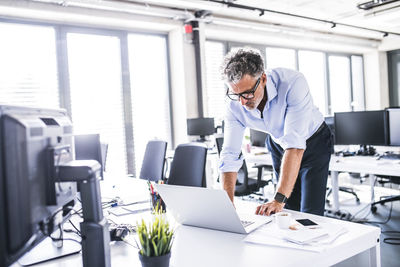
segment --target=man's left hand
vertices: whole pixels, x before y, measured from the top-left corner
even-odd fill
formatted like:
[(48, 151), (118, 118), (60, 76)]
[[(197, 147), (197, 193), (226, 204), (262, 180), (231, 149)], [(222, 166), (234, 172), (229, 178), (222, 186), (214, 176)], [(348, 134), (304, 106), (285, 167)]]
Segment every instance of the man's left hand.
[(269, 202), (259, 206), (256, 208), (256, 212), (254, 212), (258, 215), (266, 215), (268, 216), (275, 213), (282, 211), (285, 204), (283, 203), (278, 202), (275, 200), (273, 200)]

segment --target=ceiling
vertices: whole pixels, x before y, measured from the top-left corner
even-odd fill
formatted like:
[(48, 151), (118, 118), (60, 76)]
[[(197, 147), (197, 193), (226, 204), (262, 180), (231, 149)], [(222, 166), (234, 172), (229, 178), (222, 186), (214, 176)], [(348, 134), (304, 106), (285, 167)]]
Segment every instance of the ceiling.
[[(358, 4), (367, 2), (369, 0), (259, 0), (224, 0), (224, 2), (230, 2), (237, 5), (242, 5), (255, 8), (260, 10), (248, 10), (234, 7), (227, 7), (226, 3), (207, 0), (151, 0), (140, 1), (130, 0), (115, 0), (118, 2), (123, 2), (142, 3), (151, 8), (152, 5), (174, 7), (172, 8), (186, 9), (190, 11), (202, 9), (211, 11), (214, 18), (220, 17), (241, 20), (248, 20), (263, 23), (270, 23), (274, 25), (281, 25), (306, 28), (308, 29), (352, 35), (366, 35), (363, 37), (370, 38), (381, 39), (385, 32), (400, 34), (400, 1), (393, 1), (384, 5), (368, 10), (362, 10), (357, 7)], [(265, 11), (262, 17), (260, 11), (262, 9), (283, 12), (337, 23), (336, 27), (332, 28), (333, 24), (319, 21), (301, 18), (297, 18), (292, 16)], [(345, 26), (340, 24), (354, 25), (360, 27), (378, 30), (379, 32), (367, 31)], [(388, 1), (386, 0), (371, 0), (377, 2)]]
[[(166, 18), (183, 21), (194, 19), (194, 11), (205, 10), (210, 11), (201, 19), (207, 23), (230, 28), (234, 32), (236, 28), (241, 27), (244, 31), (249, 30), (261, 31), (273, 33), (281, 33), (294, 36), (317, 38), (323, 36), (328, 39), (332, 37), (346, 39), (352, 38), (366, 42), (373, 42), (373, 46), (383, 50), (398, 49), (400, 42), (400, 0), (260, 0), (19, 0), (54, 4), (65, 8), (72, 7), (92, 8), (118, 12), (139, 14)], [(362, 10), (356, 6), (367, 1), (379, 3), (383, 2), (386, 4), (367, 10)]]
[(368, 2), (367, 0), (326, 0), (322, 1), (318, 0), (270, 0), (266, 1), (258, 0), (239, 0), (233, 2), (247, 5), (261, 7), (267, 9), (277, 10), (289, 13), (342, 23), (375, 29), (388, 32), (395, 32), (400, 33), (400, 1), (394, 1), (385, 5), (368, 10), (364, 10), (357, 8), (357, 4)]

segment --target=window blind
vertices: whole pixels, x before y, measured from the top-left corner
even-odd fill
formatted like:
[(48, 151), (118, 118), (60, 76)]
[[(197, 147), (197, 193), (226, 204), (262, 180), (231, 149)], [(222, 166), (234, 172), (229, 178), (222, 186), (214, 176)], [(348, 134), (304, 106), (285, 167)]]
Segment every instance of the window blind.
[(123, 100), (121, 74), (120, 41), (118, 37), (76, 33), (67, 33), (67, 39), (68, 61), (69, 65), (71, 100), (71, 111), (75, 134), (98, 133), (100, 134), (102, 142), (108, 143), (108, 148), (106, 168), (107, 172), (116, 175), (120, 174), (125, 175), (127, 172), (127, 165)]
[(134, 140), (135, 168), (137, 177), (140, 172), (146, 145), (149, 140), (156, 139), (167, 141), (170, 148), (171, 145), (171, 121), (169, 97), (168, 62), (167, 55), (167, 41), (165, 36), (138, 34), (128, 34), (129, 63), (132, 103), (132, 113)]
[(59, 108), (60, 105), (58, 89), (57, 67), (56, 54), (55, 33), (54, 28), (50, 27), (35, 26), (6, 23), (0, 23), (0, 34), (1, 38), (0, 45), (0, 102), (3, 104), (55, 108)]
[(220, 69), (221, 64), (225, 54), (225, 48), (223, 43), (219, 42), (210, 41), (206, 41), (205, 46), (206, 79), (206, 95), (207, 111), (208, 117), (214, 117), (216, 121), (216, 124), (220, 124), (223, 119), (225, 111), (226, 92), (226, 88), (223, 81), (221, 80)]

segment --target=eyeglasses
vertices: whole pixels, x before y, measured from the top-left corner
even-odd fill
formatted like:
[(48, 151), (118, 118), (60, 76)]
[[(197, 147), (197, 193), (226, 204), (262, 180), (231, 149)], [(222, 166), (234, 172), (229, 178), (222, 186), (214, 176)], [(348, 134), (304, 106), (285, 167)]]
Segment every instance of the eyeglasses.
[(250, 100), (250, 99), (254, 98), (254, 94), (258, 87), (260, 82), (261, 76), (257, 81), (253, 89), (240, 93), (237, 94), (229, 92), (229, 89), (228, 89), (226, 94), (231, 100), (238, 101), (240, 100), (240, 96), (241, 97), (246, 100)]

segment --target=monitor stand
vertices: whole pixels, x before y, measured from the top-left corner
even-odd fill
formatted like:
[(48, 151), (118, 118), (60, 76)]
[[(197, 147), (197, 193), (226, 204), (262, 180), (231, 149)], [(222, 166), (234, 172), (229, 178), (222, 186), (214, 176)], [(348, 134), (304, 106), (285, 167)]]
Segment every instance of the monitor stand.
[(372, 156), (376, 154), (376, 150), (373, 146), (369, 145), (360, 145), (360, 149), (357, 151), (357, 155), (368, 156)]
[[(50, 237), (46, 237), (45, 239), (19, 259), (17, 262), (23, 266), (28, 266), (45, 262), (56, 259), (75, 254), (79, 253), (81, 250), (81, 246), (79, 243), (69, 240), (64, 240), (62, 247), (57, 247), (57, 243), (60, 241), (53, 242)], [(71, 235), (71, 238), (76, 238), (76, 236)], [(65, 233), (63, 237), (68, 237)]]
[(207, 140), (205, 136), (204, 135), (200, 135), (200, 138), (196, 140), (196, 142), (200, 142), (204, 143), (208, 141)]

